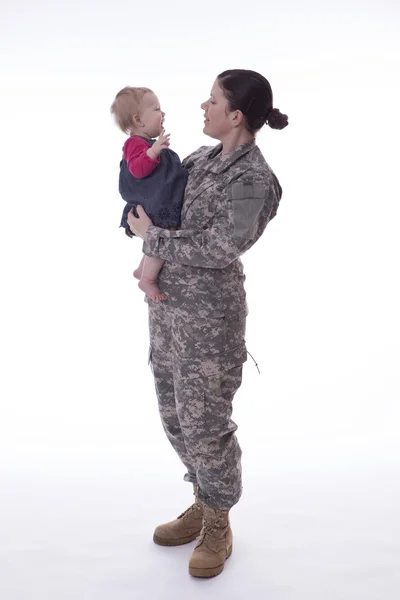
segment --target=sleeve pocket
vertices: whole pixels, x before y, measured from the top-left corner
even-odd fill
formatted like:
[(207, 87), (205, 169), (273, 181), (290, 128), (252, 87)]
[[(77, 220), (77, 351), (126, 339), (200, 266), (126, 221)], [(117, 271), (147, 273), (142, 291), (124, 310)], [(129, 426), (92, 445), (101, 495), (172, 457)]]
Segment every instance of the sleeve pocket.
[(231, 196), (233, 207), (234, 235), (241, 238), (252, 239), (255, 237), (259, 223), (259, 216), (264, 206), (265, 198), (265, 190), (263, 184), (253, 183), (248, 183), (237, 182), (232, 185), (231, 190)]

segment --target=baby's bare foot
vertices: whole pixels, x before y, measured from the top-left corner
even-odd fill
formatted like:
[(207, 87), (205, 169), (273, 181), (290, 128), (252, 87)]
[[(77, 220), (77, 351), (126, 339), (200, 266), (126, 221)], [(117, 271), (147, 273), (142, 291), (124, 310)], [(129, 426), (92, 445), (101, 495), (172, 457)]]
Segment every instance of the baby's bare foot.
[(161, 291), (156, 283), (147, 280), (142, 278), (138, 284), (139, 288), (147, 294), (147, 295), (152, 301), (157, 302), (163, 301), (168, 299), (167, 295)]
[(137, 268), (133, 273), (133, 275), (136, 279), (140, 280), (142, 275), (142, 270), (141, 268)]

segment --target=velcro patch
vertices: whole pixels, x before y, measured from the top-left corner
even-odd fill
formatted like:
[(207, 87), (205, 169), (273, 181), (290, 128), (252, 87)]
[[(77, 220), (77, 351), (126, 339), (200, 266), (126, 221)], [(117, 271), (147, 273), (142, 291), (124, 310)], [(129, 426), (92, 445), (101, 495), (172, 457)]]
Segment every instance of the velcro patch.
[(245, 182), (234, 182), (231, 186), (230, 190), (233, 207), (234, 229), (234, 235), (241, 238), (252, 239), (255, 237), (259, 224), (259, 216), (264, 205), (265, 197), (265, 189), (263, 185), (259, 183)]

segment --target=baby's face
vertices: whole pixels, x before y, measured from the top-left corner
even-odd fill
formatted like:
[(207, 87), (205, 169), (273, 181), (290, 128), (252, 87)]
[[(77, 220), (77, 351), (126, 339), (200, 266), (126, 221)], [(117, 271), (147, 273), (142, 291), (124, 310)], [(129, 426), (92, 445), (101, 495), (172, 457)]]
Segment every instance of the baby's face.
[(163, 128), (163, 123), (165, 114), (161, 109), (159, 101), (156, 95), (151, 92), (147, 92), (143, 98), (140, 107), (140, 119), (144, 125), (143, 132), (152, 138), (159, 136)]

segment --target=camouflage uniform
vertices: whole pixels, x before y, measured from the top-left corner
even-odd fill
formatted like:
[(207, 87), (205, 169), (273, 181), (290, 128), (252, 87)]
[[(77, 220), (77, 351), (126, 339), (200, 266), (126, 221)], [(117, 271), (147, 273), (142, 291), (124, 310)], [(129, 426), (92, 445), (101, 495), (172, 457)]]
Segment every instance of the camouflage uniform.
[(233, 398), (242, 381), (242, 365), (247, 359), (245, 338), (246, 316), (248, 311), (244, 286), (245, 277), (240, 256), (258, 240), (270, 219), (275, 217), (282, 191), (277, 179), (254, 142), (250, 141), (222, 157), (220, 144), (214, 147), (201, 147), (183, 161), (189, 172), (182, 211), (181, 230), (172, 231), (151, 226), (146, 233), (143, 250), (146, 255), (167, 260), (159, 276), (159, 286), (168, 296), (168, 301), (155, 303), (145, 298), (149, 306), (150, 349), (149, 359), (154, 377), (162, 423), (169, 440), (187, 469), (184, 480), (199, 483), (199, 499), (211, 507), (229, 509), (238, 502), (242, 492), (241, 471), (241, 450), (235, 434), (237, 426), (231, 418)]

